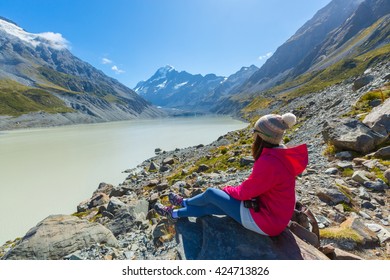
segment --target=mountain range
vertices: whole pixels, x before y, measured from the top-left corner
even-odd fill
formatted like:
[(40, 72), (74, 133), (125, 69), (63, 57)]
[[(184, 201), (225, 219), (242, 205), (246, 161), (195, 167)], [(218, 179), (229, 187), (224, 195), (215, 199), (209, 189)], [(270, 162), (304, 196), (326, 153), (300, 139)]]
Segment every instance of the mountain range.
[(286, 102), (298, 96), (320, 91), (330, 86), (351, 78), (355, 79), (367, 69), (390, 58), (390, 0), (334, 0), (320, 10), (283, 44), (272, 55), (260, 68), (254, 66), (244, 67), (226, 78), (211, 73), (206, 75), (192, 74), (185, 71), (179, 71), (169, 65), (159, 68), (149, 80), (139, 82), (133, 90), (128, 88), (87, 63), (74, 56), (67, 47), (67, 42), (62, 38), (57, 38), (55, 33), (32, 34), (27, 32), (11, 21), (0, 17), (0, 129), (31, 125), (39, 118), (47, 122), (37, 121), (37, 125), (58, 124), (120, 120), (142, 117), (155, 117), (167, 114), (155, 106), (182, 110), (188, 112), (198, 112), (226, 114), (249, 118), (257, 112), (276, 102)]
[(235, 90), (241, 86), (243, 82), (253, 74), (258, 68), (253, 65), (249, 67), (243, 67), (236, 73), (228, 77), (223, 77), (210, 74), (203, 76), (200, 74), (193, 75), (185, 71), (179, 71), (168, 65), (157, 70), (155, 74), (147, 80), (139, 82), (134, 89), (140, 95), (147, 100), (159, 106), (175, 108), (185, 110), (203, 112), (209, 112), (213, 106), (223, 98), (233, 95)]
[[(390, 0), (334, 0), (320, 10), (308, 21), (290, 38), (276, 50), (272, 56), (259, 69), (254, 66), (243, 68), (238, 72), (223, 80), (211, 74), (205, 76), (215, 77), (215, 83), (208, 83), (210, 87), (191, 83), (191, 88), (180, 87), (181, 83), (185, 83), (184, 79), (177, 79), (177, 71), (172, 71), (170, 75), (163, 77), (159, 76), (161, 69), (148, 80), (137, 85), (135, 91), (154, 104), (179, 108), (190, 107), (194, 110), (200, 109), (214, 113), (244, 115), (260, 107), (277, 99), (277, 95), (290, 95), (303, 94), (313, 91), (319, 90), (348, 78), (362, 74), (368, 67), (389, 57), (390, 30)], [(177, 87), (174, 95), (171, 91), (171, 87)], [(198, 74), (198, 79), (202, 80), (202, 76)]]
[[(69, 51), (65, 40), (54, 33), (47, 33), (35, 34), (27, 32), (11, 21), (0, 17), (0, 87), (2, 94), (0, 94), (0, 113), (3, 117), (2, 122), (17, 119), (19, 124), (30, 114), (33, 120), (38, 112), (50, 119), (61, 115), (62, 123), (95, 122), (121, 120), (143, 117), (155, 117), (164, 114), (133, 91), (116, 80), (107, 76), (101, 71), (76, 57)], [(29, 125), (27, 120), (25, 126)]]

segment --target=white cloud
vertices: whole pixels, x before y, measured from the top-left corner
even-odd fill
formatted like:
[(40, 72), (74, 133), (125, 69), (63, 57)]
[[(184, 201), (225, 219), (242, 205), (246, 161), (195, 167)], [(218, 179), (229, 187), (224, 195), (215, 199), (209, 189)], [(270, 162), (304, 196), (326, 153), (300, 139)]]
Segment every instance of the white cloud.
[(45, 33), (40, 33), (36, 35), (44, 40), (42, 40), (42, 41), (47, 44), (51, 47), (55, 49), (60, 49), (69, 48), (69, 43), (63, 36), (62, 38), (62, 34), (58, 33), (48, 32), (43, 32)]
[(113, 61), (109, 59), (105, 58), (102, 58), (102, 62), (100, 63), (105, 64), (109, 64), (113, 63)]
[(259, 56), (258, 59), (260, 60), (267, 59), (273, 55), (273, 52), (269, 52), (264, 55)]
[(116, 74), (117, 74), (125, 73), (126, 72), (120, 69), (115, 65), (111, 68)]

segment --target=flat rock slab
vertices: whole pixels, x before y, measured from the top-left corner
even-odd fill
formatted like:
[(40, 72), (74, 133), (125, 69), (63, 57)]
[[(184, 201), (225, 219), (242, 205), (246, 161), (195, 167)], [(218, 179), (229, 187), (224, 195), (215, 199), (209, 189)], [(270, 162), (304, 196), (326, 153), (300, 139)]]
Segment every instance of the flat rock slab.
[(238, 260), (242, 259), (253, 260), (301, 260), (305, 259), (318, 260), (330, 260), (326, 256), (314, 247), (308, 244), (297, 237), (287, 229), (280, 235), (276, 237), (270, 237), (261, 235), (246, 229), (229, 217), (221, 216), (208, 216), (196, 219), (196, 222), (192, 222), (187, 219), (179, 219), (176, 225), (176, 239), (178, 244), (177, 248), (181, 259), (190, 260)]

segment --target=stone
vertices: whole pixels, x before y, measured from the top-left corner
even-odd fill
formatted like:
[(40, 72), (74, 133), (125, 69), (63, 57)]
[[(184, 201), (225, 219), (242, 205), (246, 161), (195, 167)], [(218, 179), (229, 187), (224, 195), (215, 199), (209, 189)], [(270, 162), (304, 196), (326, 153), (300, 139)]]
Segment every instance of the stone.
[(365, 211), (360, 210), (359, 213), (359, 215), (365, 219), (370, 220), (371, 220), (371, 216), (364, 212)]
[(96, 193), (90, 200), (88, 203), (88, 207), (89, 209), (97, 207), (108, 203), (110, 199), (108, 195), (104, 193)]
[(10, 260), (57, 260), (62, 259), (76, 251), (97, 243), (104, 243), (108, 246), (117, 247), (119, 243), (110, 230), (99, 224), (80, 219), (76, 217), (67, 215), (51, 215), (32, 228), (27, 233), (22, 239), (14, 248), (7, 252), (3, 258)]
[(390, 168), (388, 169), (384, 172), (384, 177), (386, 178), (387, 182), (389, 182), (390, 184)]
[(159, 184), (156, 186), (156, 188), (158, 191), (162, 191), (169, 188), (169, 184), (167, 182), (163, 182)]
[(161, 148), (156, 148), (154, 152), (156, 153), (154, 154), (160, 154), (162, 152)]
[(359, 195), (358, 193), (359, 198), (363, 199), (368, 200), (370, 199), (370, 195), (369, 194), (364, 187), (360, 187), (359, 190)]
[(175, 163), (175, 162), (174, 158), (170, 157), (166, 158), (165, 158), (162, 163), (164, 164), (162, 165), (171, 165)]
[(138, 228), (142, 227), (142, 223), (146, 218), (148, 214), (149, 202), (143, 199), (139, 200), (133, 200), (131, 201), (123, 207), (116, 209), (114, 218), (109, 221), (106, 225), (108, 229), (110, 229), (112, 233), (116, 236), (132, 231), (134, 226)]
[(381, 244), (386, 243), (384, 242), (390, 241), (390, 232), (382, 226), (377, 224), (366, 224), (367, 227), (371, 230), (376, 233), (378, 237)]
[(376, 107), (364, 118), (363, 123), (365, 124), (373, 130), (383, 135), (388, 136), (390, 132), (390, 98), (388, 98), (384, 103), (379, 106)]
[(149, 169), (147, 170), (151, 171), (155, 171), (159, 170), (160, 166), (156, 163), (152, 161), (149, 166)]
[(335, 248), (334, 253), (335, 255), (334, 260), (363, 260), (362, 258), (356, 255), (349, 252), (347, 252), (338, 248)]
[(374, 99), (373, 101), (372, 99), (369, 103), (369, 106), (374, 107), (376, 107), (382, 104), (382, 100), (380, 99)]
[(116, 197), (111, 197), (107, 207), (107, 211), (111, 213), (115, 216), (119, 209), (127, 207), (125, 206), (127, 205)]
[(112, 188), (110, 193), (109, 196), (112, 197), (120, 197), (126, 194), (129, 190), (127, 187), (123, 186), (119, 185), (121, 186), (116, 186)]
[(338, 162), (337, 165), (339, 168), (344, 169), (352, 169), (353, 167), (352, 163), (347, 161), (340, 161), (342, 162)]
[(367, 85), (374, 80), (374, 77), (371, 75), (367, 75), (362, 77), (361, 77), (355, 80), (352, 87), (353, 90), (356, 91), (363, 87)]
[(362, 165), (369, 169), (373, 169), (378, 163), (378, 160), (376, 159), (374, 160), (367, 160), (362, 163)]
[(328, 232), (333, 233), (333, 237), (322, 237), (322, 242), (331, 242), (337, 244), (338, 248), (349, 251), (364, 247), (374, 247), (379, 244), (379, 240), (375, 233), (365, 226), (357, 215), (352, 215), (338, 227), (331, 227), (326, 229)]
[(341, 151), (343, 152), (339, 152), (335, 154), (335, 158), (343, 160), (350, 160), (354, 158), (353, 154), (351, 152), (347, 151)]
[(176, 224), (176, 235), (177, 249), (181, 260), (299, 260), (308, 259), (329, 260), (326, 256), (317, 249), (303, 241), (287, 229), (278, 236), (272, 237), (261, 235), (246, 229), (229, 217), (225, 216), (206, 216), (201, 218), (197, 218), (195, 222), (185, 219), (179, 219)]
[(110, 195), (111, 192), (114, 187), (113, 185), (102, 182), (103, 183), (100, 183), (98, 187), (94, 192), (92, 195), (93, 196), (97, 194), (98, 193), (103, 193), (109, 195)]
[(381, 148), (377, 151), (372, 155), (376, 158), (386, 159), (390, 159), (390, 146), (386, 146), (386, 147)]
[(334, 175), (338, 173), (338, 169), (336, 168), (329, 168), (323, 173), (330, 175)]
[(255, 161), (253, 157), (251, 156), (247, 156), (249, 157), (242, 157), (240, 160), (240, 165), (243, 166), (253, 165)]
[(367, 209), (375, 210), (376, 208), (372, 203), (368, 201), (363, 201), (365, 202), (361, 203), (361, 207)]
[(350, 203), (350, 199), (337, 189), (326, 189), (326, 190), (318, 192), (317, 195), (318, 198), (329, 205), (336, 205), (343, 202)]
[(384, 181), (380, 179), (376, 179), (376, 181), (375, 182), (367, 181), (363, 183), (364, 187), (366, 187), (368, 189), (376, 191), (382, 191), (389, 188), (389, 187)]
[(364, 184), (365, 182), (370, 181), (366, 176), (366, 173), (363, 171), (355, 171), (352, 176), (352, 179), (357, 182), (361, 184)]
[(372, 151), (378, 146), (383, 143), (387, 140), (387, 135), (380, 134), (357, 120), (351, 119), (345, 119), (341, 120), (337, 120), (325, 121), (324, 126), (322, 133), (324, 139), (327, 143), (331, 144), (340, 149), (350, 150), (365, 154), (366, 154)]
[(197, 172), (199, 173), (204, 172), (210, 169), (210, 168), (209, 166), (205, 164), (202, 164), (198, 167)]

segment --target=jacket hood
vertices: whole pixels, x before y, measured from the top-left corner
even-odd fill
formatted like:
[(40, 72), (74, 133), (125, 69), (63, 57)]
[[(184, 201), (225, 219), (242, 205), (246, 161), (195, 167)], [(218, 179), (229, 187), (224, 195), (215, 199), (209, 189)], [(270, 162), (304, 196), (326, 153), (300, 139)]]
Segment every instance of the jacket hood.
[(284, 148), (264, 148), (262, 155), (265, 154), (277, 157), (286, 167), (290, 173), (296, 176), (302, 173), (305, 169), (308, 163), (308, 152), (306, 143), (301, 145), (292, 147)]

